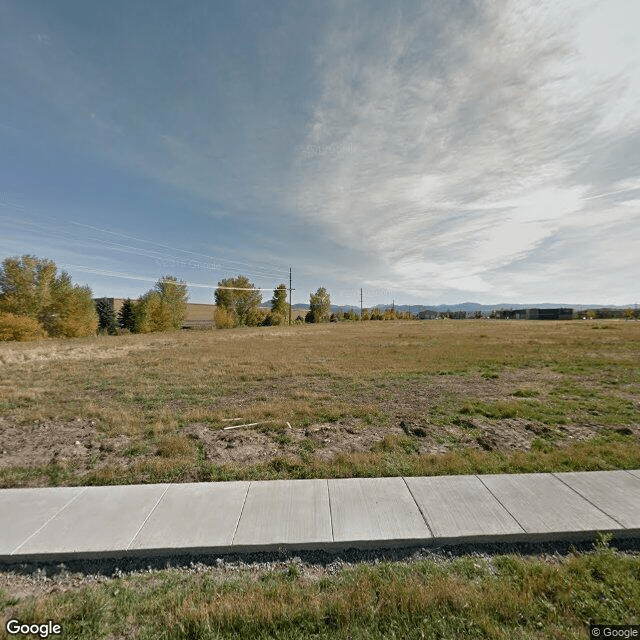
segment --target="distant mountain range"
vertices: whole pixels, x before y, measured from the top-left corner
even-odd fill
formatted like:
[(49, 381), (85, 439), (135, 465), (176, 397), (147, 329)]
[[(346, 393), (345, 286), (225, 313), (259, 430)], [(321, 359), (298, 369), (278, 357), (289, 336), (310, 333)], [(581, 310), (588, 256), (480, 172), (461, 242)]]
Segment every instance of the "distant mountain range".
[[(577, 311), (581, 310), (606, 308), (613, 309), (622, 309), (637, 306), (633, 304), (623, 305), (585, 304), (553, 303), (510, 304), (504, 303), (486, 305), (470, 302), (448, 305), (444, 304), (438, 305), (395, 305), (395, 309), (399, 311), (409, 311), (415, 314), (425, 310), (440, 312), (451, 311), (463, 311), (470, 313), (477, 311), (488, 313), (494, 310), (536, 308), (540, 309), (557, 308), (571, 308)], [(359, 305), (331, 305), (331, 312), (355, 310), (359, 312)], [(366, 305), (366, 309), (378, 308), (382, 310), (393, 307), (391, 304)], [(292, 309), (309, 309), (309, 305), (300, 303), (292, 305)]]

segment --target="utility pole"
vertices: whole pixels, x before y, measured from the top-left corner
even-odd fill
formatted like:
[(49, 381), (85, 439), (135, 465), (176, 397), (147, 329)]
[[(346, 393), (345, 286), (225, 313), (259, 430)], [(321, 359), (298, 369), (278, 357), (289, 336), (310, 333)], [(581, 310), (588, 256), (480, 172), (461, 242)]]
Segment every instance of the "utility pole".
[(292, 271), (290, 266), (290, 274), (289, 281), (290, 279), (289, 294), (289, 327), (291, 324), (291, 312), (292, 292)]
[(363, 298), (362, 287), (360, 290), (360, 320), (362, 320), (363, 316)]

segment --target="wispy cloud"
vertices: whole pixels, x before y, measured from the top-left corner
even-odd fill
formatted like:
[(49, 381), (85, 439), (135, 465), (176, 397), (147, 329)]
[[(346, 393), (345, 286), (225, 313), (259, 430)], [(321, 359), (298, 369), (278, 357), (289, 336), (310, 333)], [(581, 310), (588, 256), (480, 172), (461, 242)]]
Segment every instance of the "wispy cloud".
[[(640, 51), (633, 27), (640, 19), (636, 0), (412, 0), (400, 3), (331, 1), (313, 9), (284, 0), (268, 6), (249, 2), (226, 6), (197, 1), (178, 8), (150, 2), (139, 15), (129, 7), (96, 10), (110, 26), (101, 29), (95, 10), (64, 18), (64, 7), (39, 13), (14, 0), (0, 4), (0, 61), (9, 81), (0, 86), (1, 100), (26, 107), (25, 128), (17, 118), (0, 125), (0, 134), (38, 149), (41, 138), (104, 167), (113, 167), (119, 195), (136, 192), (142, 183), (170, 195), (161, 220), (183, 210), (207, 220), (209, 232), (230, 259), (275, 263), (283, 256), (301, 273), (300, 289), (323, 285), (350, 292), (356, 283), (376, 291), (407, 293), (416, 301), (453, 302), (471, 298), (482, 301), (602, 298), (625, 301), (632, 284), (627, 274), (640, 268), (633, 242), (638, 240), (640, 182)], [(103, 249), (120, 258), (155, 261), (164, 248), (103, 234)], [(185, 232), (172, 238), (172, 257), (203, 239)], [(24, 217), (53, 209), (28, 205)], [(97, 240), (84, 228), (87, 255)], [(100, 214), (107, 216), (108, 203), (100, 203)], [(622, 276), (615, 271), (623, 264), (630, 268)]]
[[(552, 239), (574, 249), (581, 225), (619, 234), (613, 242), (625, 238), (633, 221), (630, 209), (584, 208), (583, 200), (597, 182), (585, 160), (605, 151), (612, 158), (609, 177), (597, 187), (615, 187), (621, 178), (640, 175), (637, 162), (616, 163), (616, 154), (622, 154), (635, 123), (629, 123), (613, 137), (601, 138), (594, 131), (625, 90), (624, 77), (584, 81), (570, 23), (581, 15), (576, 9), (561, 21), (550, 5), (506, 1), (498, 3), (429, 3), (423, 14), (407, 16), (382, 16), (377, 51), (363, 53), (359, 44), (368, 38), (371, 24), (356, 26), (355, 19), (346, 33), (337, 26), (329, 33), (321, 70), (325, 88), (308, 135), (308, 145), (355, 149), (352, 153), (300, 158), (296, 203), (306, 215), (320, 217), (347, 248), (363, 242), (379, 260), (370, 282), (402, 282), (402, 287), (434, 296), (484, 294), (492, 299), (506, 291), (535, 298), (556, 287), (561, 298), (570, 294), (540, 270), (523, 283), (520, 267), (510, 280), (509, 270), (532, 259)], [(571, 257), (555, 254), (559, 265)]]

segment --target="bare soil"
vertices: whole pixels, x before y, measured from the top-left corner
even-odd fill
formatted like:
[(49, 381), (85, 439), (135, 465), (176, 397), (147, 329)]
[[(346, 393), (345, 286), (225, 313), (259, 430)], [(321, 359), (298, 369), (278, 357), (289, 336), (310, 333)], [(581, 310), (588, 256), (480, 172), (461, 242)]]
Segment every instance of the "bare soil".
[[(389, 380), (375, 384), (363, 384), (360, 389), (338, 391), (336, 399), (384, 409), (389, 418), (381, 424), (365, 419), (352, 417), (332, 422), (320, 422), (301, 426), (290, 420), (290, 428), (284, 421), (262, 422), (256, 426), (225, 430), (219, 426), (195, 422), (182, 427), (177, 434), (198, 446), (205, 459), (215, 464), (248, 465), (285, 457), (296, 459), (309, 454), (327, 462), (341, 453), (374, 451), (388, 436), (410, 436), (418, 453), (443, 453), (455, 448), (468, 447), (489, 451), (528, 451), (534, 439), (542, 437), (560, 446), (593, 437), (602, 427), (596, 423), (570, 424), (551, 427), (540, 422), (519, 418), (492, 419), (461, 415), (454, 424), (438, 425), (430, 417), (435, 407), (453, 402), (458, 409), (465, 398), (484, 402), (514, 400), (513, 393), (515, 389), (536, 388), (543, 400), (545, 392), (563, 376), (546, 371), (517, 370), (503, 373), (496, 379), (487, 379), (480, 376), (432, 376), (427, 384), (422, 380)], [(92, 419), (80, 418), (70, 421), (47, 419), (22, 425), (10, 415), (0, 418), (0, 468), (41, 466), (53, 463), (74, 462), (78, 476), (90, 470), (108, 467), (126, 468), (139, 461), (157, 457), (159, 452), (158, 440), (125, 435), (108, 436)], [(268, 394), (270, 400), (305, 393), (325, 399), (336, 393), (331, 379), (317, 378), (309, 390), (309, 382), (283, 377)], [(228, 412), (241, 411), (253, 405), (266, 392), (259, 382), (218, 400)], [(640, 434), (640, 424), (624, 426), (626, 433)], [(102, 392), (107, 396), (110, 390), (96, 391), (97, 400)]]

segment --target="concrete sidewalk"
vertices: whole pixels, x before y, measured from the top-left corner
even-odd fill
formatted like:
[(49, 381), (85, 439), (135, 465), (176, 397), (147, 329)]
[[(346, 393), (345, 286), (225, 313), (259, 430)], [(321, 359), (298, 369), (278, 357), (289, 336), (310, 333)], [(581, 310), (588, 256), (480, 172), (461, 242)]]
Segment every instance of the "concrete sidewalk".
[(593, 540), (597, 532), (611, 532), (617, 537), (640, 537), (640, 470), (572, 473), (318, 480), (293, 480), (0, 490), (0, 562), (144, 556), (289, 550), (424, 546), (463, 543)]

